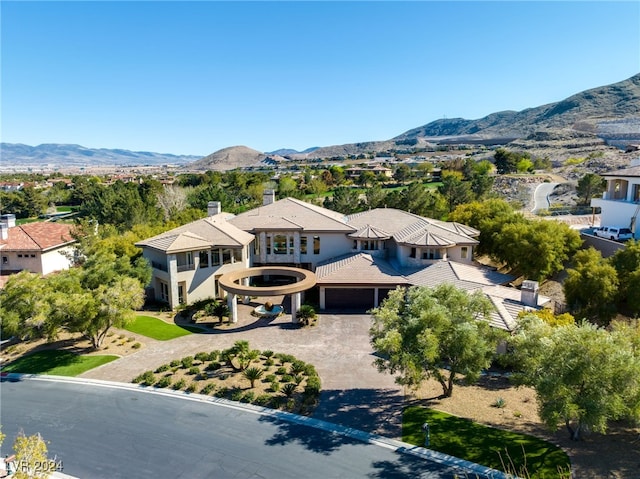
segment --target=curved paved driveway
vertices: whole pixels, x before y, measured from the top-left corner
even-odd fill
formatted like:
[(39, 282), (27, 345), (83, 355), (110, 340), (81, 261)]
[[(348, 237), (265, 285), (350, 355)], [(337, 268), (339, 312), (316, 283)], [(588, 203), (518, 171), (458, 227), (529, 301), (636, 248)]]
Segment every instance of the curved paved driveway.
[(168, 341), (145, 340), (146, 347), (137, 352), (87, 372), (82, 377), (114, 381), (129, 382), (142, 371), (153, 370), (166, 362), (199, 352), (228, 348), (238, 339), (248, 340), (252, 348), (292, 354), (298, 358), (315, 366), (322, 380), (322, 392), (319, 406), (314, 413), (314, 417), (394, 438), (401, 438), (401, 415), (403, 403), (403, 395), (401, 389), (388, 374), (379, 373), (373, 365), (374, 357), (369, 341), (370, 316), (365, 314), (348, 314), (343, 315), (325, 314), (319, 315), (318, 326), (306, 328), (292, 327), (289, 314), (272, 320), (255, 318), (250, 315), (253, 306), (239, 305), (239, 322), (228, 329), (224, 327), (205, 334), (192, 334)]

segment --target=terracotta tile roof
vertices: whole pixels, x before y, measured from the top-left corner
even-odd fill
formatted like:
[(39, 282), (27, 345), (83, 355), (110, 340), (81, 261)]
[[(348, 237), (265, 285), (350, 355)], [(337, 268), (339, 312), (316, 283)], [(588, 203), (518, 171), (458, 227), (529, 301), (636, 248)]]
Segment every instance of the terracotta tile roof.
[(72, 225), (62, 223), (46, 222), (34, 222), (12, 227), (7, 230), (8, 236), (6, 240), (0, 239), (0, 249), (4, 251), (45, 251), (71, 243), (75, 241), (71, 235)]

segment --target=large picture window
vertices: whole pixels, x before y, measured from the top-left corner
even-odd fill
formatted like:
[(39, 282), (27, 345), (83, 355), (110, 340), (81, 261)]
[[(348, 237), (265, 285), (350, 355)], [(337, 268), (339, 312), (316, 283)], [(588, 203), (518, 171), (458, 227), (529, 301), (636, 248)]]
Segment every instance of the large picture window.
[(274, 238), (274, 253), (277, 254), (286, 254), (288, 253), (287, 246), (287, 237), (284, 235), (275, 235)]
[(301, 236), (300, 241), (300, 253), (303, 254), (307, 254), (307, 236)]
[(211, 250), (211, 264), (214, 266), (219, 266), (220, 264), (220, 250), (218, 249), (215, 249)]
[(209, 261), (209, 255), (208, 251), (200, 251), (199, 254), (199, 267), (202, 268), (207, 268), (210, 266)]
[(318, 236), (314, 236), (313, 239), (313, 243), (314, 253), (315, 255), (320, 254), (320, 237)]

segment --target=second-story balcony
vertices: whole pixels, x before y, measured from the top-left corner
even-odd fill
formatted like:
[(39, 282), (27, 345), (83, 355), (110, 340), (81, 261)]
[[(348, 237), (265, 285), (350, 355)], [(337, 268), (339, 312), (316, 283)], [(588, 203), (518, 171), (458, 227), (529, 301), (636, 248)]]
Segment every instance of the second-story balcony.
[(177, 272), (182, 272), (186, 271), (195, 270), (195, 264), (193, 263), (191, 263), (189, 264), (178, 265), (177, 268)]

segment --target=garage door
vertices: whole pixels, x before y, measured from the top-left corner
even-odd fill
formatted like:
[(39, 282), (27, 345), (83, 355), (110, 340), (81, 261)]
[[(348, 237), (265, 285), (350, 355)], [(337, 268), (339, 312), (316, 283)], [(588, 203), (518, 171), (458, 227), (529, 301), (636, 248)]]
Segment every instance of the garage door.
[(363, 311), (370, 309), (374, 306), (374, 289), (348, 289), (328, 288), (325, 292), (325, 301), (326, 309), (336, 310)]

